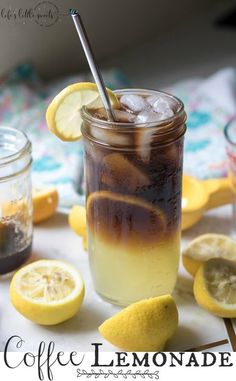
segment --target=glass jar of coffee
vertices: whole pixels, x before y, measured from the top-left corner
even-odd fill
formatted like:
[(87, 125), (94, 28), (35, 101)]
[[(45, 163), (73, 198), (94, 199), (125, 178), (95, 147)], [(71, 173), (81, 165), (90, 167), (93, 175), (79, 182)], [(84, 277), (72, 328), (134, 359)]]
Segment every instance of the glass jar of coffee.
[(26, 135), (22, 132), (13, 128), (7, 127), (0, 127), (0, 274), (5, 274), (14, 270), (24, 263), (29, 257), (31, 253), (32, 241), (32, 206), (31, 183), (31, 177), (30, 177), (32, 157), (31, 156), (31, 144)]
[(105, 109), (84, 108), (82, 112), (83, 122), (82, 131), (84, 140), (87, 201), (86, 201), (88, 233), (88, 245), (90, 265), (96, 290), (105, 299), (115, 304), (124, 305), (146, 298), (171, 293), (175, 285), (178, 268), (180, 248), (180, 232), (183, 145), (186, 116), (182, 102), (172, 95), (157, 91), (136, 89), (128, 89), (115, 92), (119, 100), (120, 108), (114, 110), (116, 122), (108, 121)]

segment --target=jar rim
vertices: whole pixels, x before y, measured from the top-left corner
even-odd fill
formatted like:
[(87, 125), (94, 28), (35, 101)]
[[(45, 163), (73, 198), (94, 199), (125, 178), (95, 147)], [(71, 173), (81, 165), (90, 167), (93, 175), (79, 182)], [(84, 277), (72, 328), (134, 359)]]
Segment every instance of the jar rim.
[(148, 122), (144, 123), (142, 122), (138, 123), (134, 122), (133, 123), (115, 122), (106, 120), (102, 120), (95, 117), (90, 114), (86, 106), (82, 106), (81, 114), (83, 121), (91, 123), (97, 127), (105, 129), (113, 129), (115, 128), (117, 132), (120, 131), (133, 132), (137, 129), (144, 129), (146, 128), (151, 129), (155, 129), (159, 128), (159, 132), (161, 133), (163, 129), (160, 127), (164, 127), (164, 132), (166, 132), (166, 125), (172, 126), (174, 121), (179, 118), (183, 115), (186, 119), (184, 108), (184, 103), (177, 97), (164, 91), (149, 89), (130, 88), (128, 89), (119, 89), (114, 91), (114, 93), (119, 94), (135, 93), (136, 94), (147, 94), (151, 95), (160, 94), (166, 97), (170, 98), (178, 104), (178, 108), (174, 115), (170, 117), (160, 121)]
[[(22, 131), (8, 126), (0, 126), (0, 135), (5, 133), (6, 135), (10, 136), (15, 137), (15, 143), (18, 137), (22, 139), (22, 144), (18, 149), (16, 146), (16, 152), (11, 153), (6, 155), (2, 157), (0, 155), (0, 167), (3, 167), (12, 163), (18, 160), (24, 156), (26, 154), (31, 152), (31, 143), (28, 138), (26, 134)], [(14, 145), (14, 141), (12, 138), (12, 142)]]

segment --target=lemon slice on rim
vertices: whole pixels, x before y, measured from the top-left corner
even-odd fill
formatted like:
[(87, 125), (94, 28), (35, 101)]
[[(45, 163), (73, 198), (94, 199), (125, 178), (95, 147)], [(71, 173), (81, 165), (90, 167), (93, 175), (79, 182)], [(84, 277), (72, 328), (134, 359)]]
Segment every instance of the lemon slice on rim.
[(81, 275), (77, 269), (65, 262), (54, 260), (39, 260), (23, 267), (15, 273), (10, 285), (10, 299), (15, 309), (28, 319), (36, 323), (44, 325), (52, 325), (60, 323), (74, 316), (78, 311), (83, 300), (84, 294), (84, 284)]
[(232, 261), (220, 258), (215, 258), (207, 261), (200, 267), (195, 277), (194, 284), (194, 296), (199, 305), (214, 315), (225, 318), (236, 318), (236, 263), (232, 262)]
[[(48, 107), (46, 114), (46, 118), (49, 130), (59, 138), (64, 141), (75, 141), (81, 139), (81, 127), (82, 123), (81, 110), (82, 107), (92, 103), (94, 107), (102, 107), (102, 105), (96, 84), (88, 82), (82, 82), (70, 85), (61, 91), (52, 101)], [(107, 89), (107, 92), (112, 106), (115, 107), (119, 105), (116, 95), (111, 90)]]
[(236, 242), (232, 239), (226, 235), (210, 233), (211, 234), (203, 234), (191, 241), (183, 251), (182, 259), (184, 267), (190, 274), (194, 276), (202, 263), (212, 258), (222, 258), (231, 260), (236, 262)]

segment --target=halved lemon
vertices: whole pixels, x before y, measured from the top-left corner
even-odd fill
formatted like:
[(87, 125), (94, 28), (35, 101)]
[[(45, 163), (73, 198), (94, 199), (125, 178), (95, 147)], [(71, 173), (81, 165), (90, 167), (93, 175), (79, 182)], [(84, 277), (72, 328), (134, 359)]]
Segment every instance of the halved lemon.
[[(64, 141), (75, 141), (81, 139), (81, 127), (82, 123), (81, 112), (82, 107), (92, 103), (94, 107), (102, 107), (102, 105), (96, 84), (88, 82), (82, 82), (70, 85), (61, 91), (52, 101), (48, 107), (46, 114), (46, 118), (49, 130), (59, 138)], [(107, 89), (108, 95), (112, 106), (116, 108), (119, 104), (116, 95), (111, 90)]]
[(194, 276), (202, 263), (212, 258), (222, 258), (231, 260), (236, 262), (236, 242), (226, 235), (218, 234), (210, 233), (212, 234), (203, 234), (191, 241), (183, 251), (182, 259), (184, 267), (190, 274)]
[(84, 294), (84, 283), (78, 270), (72, 266), (65, 262), (54, 260), (39, 260), (23, 267), (15, 273), (10, 285), (10, 298), (13, 305), (19, 313), (28, 319), (36, 323), (44, 325), (52, 325), (60, 323), (73, 317), (78, 311), (83, 300)]
[(203, 263), (196, 274), (194, 282), (194, 296), (199, 305), (214, 315), (225, 318), (236, 318), (236, 263), (222, 258), (215, 258)]
[(119, 194), (104, 190), (93, 192), (87, 199), (87, 217), (91, 235), (92, 234), (99, 235), (99, 237), (109, 241), (110, 239), (114, 243), (127, 245), (135, 243), (135, 247), (140, 247), (148, 245), (152, 245), (162, 239), (166, 231), (166, 218), (164, 212), (156, 206), (140, 198), (135, 196)]
[(38, 223), (47, 219), (52, 216), (55, 212), (58, 205), (59, 198), (58, 193), (56, 188), (52, 186), (43, 186), (41, 187), (34, 187), (32, 191), (33, 211), (33, 221), (34, 223)]

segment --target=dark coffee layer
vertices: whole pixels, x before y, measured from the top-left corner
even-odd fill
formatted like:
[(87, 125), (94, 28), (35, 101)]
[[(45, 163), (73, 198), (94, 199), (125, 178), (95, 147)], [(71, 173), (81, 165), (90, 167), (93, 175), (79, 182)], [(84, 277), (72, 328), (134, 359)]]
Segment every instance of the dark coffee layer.
[(14, 223), (0, 223), (0, 274), (5, 274), (10, 272), (16, 269), (24, 263), (30, 257), (32, 249), (32, 243), (28, 244), (25, 248), (24, 237), (24, 232), (20, 228), (15, 226)]
[[(100, 120), (86, 118), (82, 130), (85, 137), (86, 173), (86, 182), (88, 201), (93, 198), (93, 202), (88, 209), (88, 223), (90, 231), (118, 243), (122, 241), (157, 242), (170, 236), (180, 228), (181, 204), (182, 163), (183, 155), (183, 139), (186, 116), (180, 103), (172, 97), (162, 93), (145, 91), (140, 94), (125, 93), (126, 97), (125, 102), (115, 114), (120, 124), (106, 124), (106, 113), (103, 109), (87, 110), (92, 117)], [(136, 125), (148, 112), (148, 117), (160, 118), (140, 126)], [(127, 202), (118, 201), (118, 196), (126, 198)], [(106, 198), (100, 196), (105, 192), (111, 195)], [(162, 108), (163, 114), (157, 110), (160, 105)], [(138, 202), (132, 204), (132, 198)], [(165, 113), (167, 119), (162, 119)], [(152, 103), (153, 95), (156, 100)], [(141, 207), (142, 201), (146, 206)], [(134, 106), (133, 101), (138, 102)], [(142, 108), (144, 103), (145, 110)], [(130, 105), (131, 109), (126, 105)]]
[(143, 200), (134, 196), (122, 195), (112, 192), (102, 191), (100, 192), (92, 193), (87, 201), (87, 209), (88, 223), (92, 234), (100, 237), (107, 242), (111, 242), (115, 245), (123, 245), (139, 247), (148, 245), (152, 245), (163, 239), (166, 234), (166, 218), (162, 211)]
[[(168, 231), (176, 230), (179, 226), (181, 209), (180, 208), (181, 204), (182, 154), (182, 141), (172, 144), (172, 147), (160, 148), (157, 147), (150, 150), (149, 162), (144, 162), (137, 152), (133, 151), (132, 152), (118, 153), (99, 145), (96, 146), (96, 155), (94, 155), (94, 146), (88, 142), (85, 146), (87, 168), (87, 191), (88, 195), (98, 191), (108, 191), (125, 195), (132, 195), (147, 202), (155, 208), (160, 210), (165, 215), (166, 227)], [(92, 214), (89, 223), (91, 228), (98, 220), (92, 221)], [(143, 220), (143, 227), (142, 232), (146, 231), (146, 220)], [(110, 208), (110, 213), (113, 213), (112, 208)], [(133, 215), (131, 221), (136, 217)]]

